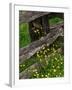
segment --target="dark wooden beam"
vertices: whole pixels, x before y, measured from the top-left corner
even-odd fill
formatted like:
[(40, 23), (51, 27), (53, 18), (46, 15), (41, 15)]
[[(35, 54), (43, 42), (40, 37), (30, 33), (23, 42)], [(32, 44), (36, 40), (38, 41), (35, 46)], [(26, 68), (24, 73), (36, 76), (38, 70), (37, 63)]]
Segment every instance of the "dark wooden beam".
[(29, 24), (29, 30), (31, 42), (35, 40), (34, 36), (35, 38), (34, 33), (32, 29), (33, 26), (31, 21)]
[(43, 30), (45, 34), (49, 33), (50, 30), (49, 21), (48, 15), (44, 15), (43, 17), (42, 15), (42, 24)]

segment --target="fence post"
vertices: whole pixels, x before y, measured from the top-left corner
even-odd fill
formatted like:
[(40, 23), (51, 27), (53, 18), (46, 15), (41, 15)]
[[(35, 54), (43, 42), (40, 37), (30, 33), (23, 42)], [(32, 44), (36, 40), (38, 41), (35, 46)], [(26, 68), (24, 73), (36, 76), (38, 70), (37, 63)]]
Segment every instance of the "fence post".
[(42, 16), (42, 24), (43, 30), (46, 34), (49, 33), (50, 30), (49, 21), (48, 15), (44, 15), (46, 16)]

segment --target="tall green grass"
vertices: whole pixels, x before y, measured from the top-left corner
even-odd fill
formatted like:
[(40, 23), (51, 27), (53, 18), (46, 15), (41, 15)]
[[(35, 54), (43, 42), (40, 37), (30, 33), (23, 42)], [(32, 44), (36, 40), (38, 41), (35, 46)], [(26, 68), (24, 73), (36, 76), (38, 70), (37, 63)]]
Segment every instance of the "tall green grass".
[(50, 19), (49, 20), (50, 25), (54, 25), (58, 24), (58, 23), (63, 21), (64, 20), (58, 17), (54, 17)]
[(31, 42), (29, 32), (28, 26), (29, 28), (28, 23), (23, 23), (19, 25), (19, 44), (20, 48), (23, 47), (24, 47), (30, 43)]

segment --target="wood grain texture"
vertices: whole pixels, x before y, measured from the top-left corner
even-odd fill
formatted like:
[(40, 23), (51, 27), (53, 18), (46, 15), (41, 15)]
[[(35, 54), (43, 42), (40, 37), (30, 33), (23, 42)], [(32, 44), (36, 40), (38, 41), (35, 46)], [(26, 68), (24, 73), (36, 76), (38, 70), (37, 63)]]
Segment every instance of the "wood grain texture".
[(32, 56), (43, 47), (44, 44), (47, 44), (48, 46), (54, 42), (58, 37), (63, 35), (64, 31), (63, 30), (63, 23), (60, 24), (56, 26), (55, 25), (55, 29), (53, 26), (50, 30), (50, 31), (46, 36), (42, 37), (38, 40), (33, 42), (29, 45), (25, 47), (21, 48), (20, 47), (19, 54), (19, 62), (20, 64), (24, 62), (24, 61), (28, 59)]

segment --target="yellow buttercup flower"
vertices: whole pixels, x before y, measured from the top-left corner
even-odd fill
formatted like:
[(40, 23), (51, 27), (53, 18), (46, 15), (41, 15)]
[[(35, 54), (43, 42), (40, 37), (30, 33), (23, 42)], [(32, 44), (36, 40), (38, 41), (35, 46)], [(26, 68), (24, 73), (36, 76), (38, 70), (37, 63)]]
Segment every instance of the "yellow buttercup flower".
[(37, 28), (37, 33), (39, 31)]
[(39, 76), (39, 74), (36, 75)]
[(34, 32), (36, 33), (38, 31), (35, 30)]
[(49, 57), (48, 56), (48, 54), (45, 54), (45, 58)]
[(55, 72), (56, 72), (56, 69), (52, 70)]
[(39, 53), (38, 51), (37, 53)]
[(57, 66), (58, 69), (61, 67)]
[(23, 65), (20, 65), (20, 67), (23, 67)]
[(45, 77), (48, 77), (46, 74)]
[(40, 57), (39, 53), (38, 55), (37, 53), (37, 57)]
[(42, 48), (45, 49), (45, 47)]
[(41, 75), (41, 77), (44, 77), (44, 75)]
[(52, 53), (53, 57), (55, 54), (56, 53)]
[(48, 77), (50, 75), (48, 72)]
[(55, 59), (56, 60), (57, 60), (56, 56)]
[(55, 67), (53, 66), (52, 66), (53, 68)]
[(33, 75), (36, 76), (36, 74)]
[(47, 51), (48, 50), (44, 50), (45, 54)]
[(23, 68), (25, 65), (26, 64), (23, 64)]
[(37, 69), (34, 69), (33, 72), (37, 72)]
[(36, 71), (35, 73), (37, 74), (39, 72)]
[(49, 51), (51, 49), (48, 48), (47, 50)]
[(63, 64), (62, 61), (61, 64)]

